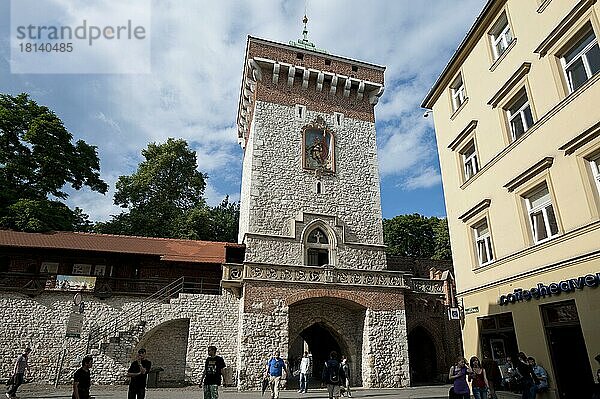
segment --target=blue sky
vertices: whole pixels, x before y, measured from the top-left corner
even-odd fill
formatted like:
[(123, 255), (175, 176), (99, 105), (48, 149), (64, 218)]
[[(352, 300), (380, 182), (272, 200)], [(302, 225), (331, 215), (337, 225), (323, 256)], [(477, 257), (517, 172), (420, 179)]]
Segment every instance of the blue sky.
[[(112, 187), (106, 196), (85, 189), (71, 193), (68, 204), (81, 207), (94, 220), (105, 220), (121, 211), (112, 204), (114, 184), (120, 175), (132, 174), (141, 160), (141, 151), (150, 142), (163, 142), (169, 137), (185, 138), (198, 155), (199, 170), (209, 175), (206, 197), (211, 205), (219, 203), (225, 195), (239, 201), (242, 159), (243, 152), (237, 143), (235, 122), (246, 38), (250, 35), (284, 43), (300, 38), (302, 29), (301, 20), (306, 8), (309, 19), (309, 40), (333, 54), (386, 66), (384, 94), (376, 108), (377, 134), (383, 217), (416, 212), (430, 216), (445, 216), (445, 209), (432, 122), (432, 118), (424, 118), (419, 105), (484, 5), (484, 0), (439, 0), (425, 1), (403, 0), (258, 0), (188, 1), (174, 0), (152, 1), (149, 34), (151, 41), (151, 73), (131, 74), (12, 74), (10, 67), (10, 1), (4, 0), (0, 2), (0, 92), (14, 95), (26, 91), (36, 101), (55, 111), (75, 137), (97, 146), (101, 162), (101, 177)], [(73, 22), (85, 18), (93, 21), (97, 14), (106, 19), (107, 6), (118, 23), (126, 11), (117, 9), (120, 4), (129, 3), (126, 13), (147, 12), (147, 2), (131, 0), (116, 2), (93, 0), (38, 0), (35, 12), (43, 15), (58, 10)]]

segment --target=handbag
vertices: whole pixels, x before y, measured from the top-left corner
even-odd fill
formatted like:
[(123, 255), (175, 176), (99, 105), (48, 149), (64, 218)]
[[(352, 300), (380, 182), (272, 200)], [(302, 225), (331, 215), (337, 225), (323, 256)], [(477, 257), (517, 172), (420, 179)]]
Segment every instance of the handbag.
[(457, 396), (454, 391), (454, 387), (452, 387), (449, 389), (448, 398), (451, 399), (455, 399)]
[(15, 380), (15, 376), (13, 373), (8, 379), (6, 382), (6, 386), (9, 386), (14, 385)]

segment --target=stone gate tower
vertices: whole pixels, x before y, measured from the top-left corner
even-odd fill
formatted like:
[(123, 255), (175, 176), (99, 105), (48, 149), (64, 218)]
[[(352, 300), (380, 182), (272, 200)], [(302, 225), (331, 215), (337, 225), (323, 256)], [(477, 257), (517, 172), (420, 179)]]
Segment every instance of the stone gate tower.
[(238, 124), (239, 141), (244, 149), (239, 241), (246, 246), (244, 265), (225, 265), (223, 286), (234, 290), (240, 295), (238, 382), (240, 390), (256, 387), (269, 354), (276, 348), (293, 364), (307, 347), (313, 357), (313, 375), (318, 376), (331, 349), (346, 355), (351, 363), (353, 385), (395, 387), (406, 386), (409, 380), (404, 301), (405, 279), (403, 273), (387, 271), (383, 239), (374, 108), (384, 90), (384, 67), (329, 54), (308, 41), (305, 25), (304, 39), (284, 44), (248, 37), (239, 105)]

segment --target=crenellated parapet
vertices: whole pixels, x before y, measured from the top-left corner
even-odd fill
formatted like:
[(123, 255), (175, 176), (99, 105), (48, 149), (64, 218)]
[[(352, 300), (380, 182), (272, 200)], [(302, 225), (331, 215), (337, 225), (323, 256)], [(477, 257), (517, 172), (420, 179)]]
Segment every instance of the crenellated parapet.
[(238, 128), (238, 142), (245, 147), (252, 123), (255, 101), (263, 101), (288, 106), (302, 104), (313, 110), (327, 112), (340, 112), (362, 120), (374, 121), (373, 109), (384, 91), (383, 67), (332, 55), (309, 48), (287, 45), (249, 37), (240, 95), (237, 124)]

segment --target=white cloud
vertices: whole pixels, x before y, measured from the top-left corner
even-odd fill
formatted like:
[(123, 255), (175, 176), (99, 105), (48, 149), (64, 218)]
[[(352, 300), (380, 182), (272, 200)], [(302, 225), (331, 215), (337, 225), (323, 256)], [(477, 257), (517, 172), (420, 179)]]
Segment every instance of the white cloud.
[(413, 190), (421, 188), (429, 188), (441, 183), (441, 176), (439, 172), (432, 167), (428, 167), (423, 170), (420, 170), (417, 174), (410, 176), (402, 183), (402, 187), (408, 190)]
[[(239, 91), (247, 34), (285, 43), (300, 37), (305, 3), (286, 0), (256, 0), (252, 2), (185, 2), (167, 0), (152, 2), (152, 73), (136, 75), (71, 75), (13, 79), (13, 90), (46, 93), (39, 101), (55, 110), (68, 126), (75, 127), (74, 135), (98, 147), (101, 158), (102, 177), (113, 185), (119, 175), (131, 174), (141, 160), (140, 152), (150, 141), (163, 142), (169, 137), (185, 138), (198, 155), (199, 170), (209, 174), (208, 203), (217, 204), (227, 193), (239, 199), (242, 152), (237, 145), (236, 122)], [(376, 110), (381, 177), (394, 181), (405, 179), (398, 187), (407, 190), (439, 184), (434, 137), (430, 120), (423, 118), (420, 103), (482, 7), (482, 0), (437, 0), (435, 4), (405, 0), (382, 0), (374, 3), (357, 0), (330, 0), (308, 2), (309, 38), (319, 47), (338, 55), (386, 66), (386, 90)], [(70, 200), (98, 219), (107, 218), (110, 213), (115, 213), (111, 195), (74, 193)], [(70, 16), (77, 15), (80, 9), (73, 7)], [(69, 4), (71, 0), (55, 0), (62, 4)], [(86, 7), (87, 12), (94, 13), (94, 7)]]

